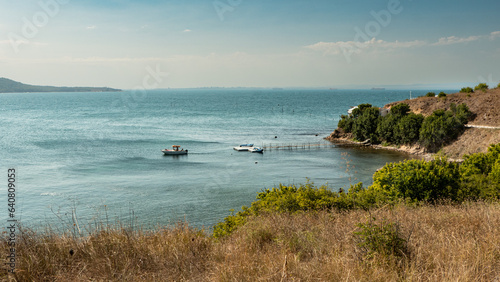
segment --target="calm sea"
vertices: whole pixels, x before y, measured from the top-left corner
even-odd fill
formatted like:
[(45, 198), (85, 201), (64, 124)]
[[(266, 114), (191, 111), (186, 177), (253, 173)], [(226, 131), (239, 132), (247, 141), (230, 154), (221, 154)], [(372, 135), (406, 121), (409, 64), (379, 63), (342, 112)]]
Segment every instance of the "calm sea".
[[(371, 184), (373, 172), (387, 162), (403, 160), (406, 156), (390, 152), (350, 149), (328, 146), (289, 150), (268, 150), (261, 154), (234, 151), (232, 147), (245, 143), (253, 143), (258, 146), (292, 144), (320, 144), (336, 127), (340, 116), (352, 106), (367, 102), (380, 107), (390, 102), (409, 98), (409, 91), (369, 90), (312, 90), (199, 89), (195, 90), (156, 90), (144, 92), (125, 91), (120, 93), (38, 93), (0, 94), (0, 165), (4, 192), (0, 194), (0, 206), (5, 206), (0, 213), (0, 220), (7, 222), (7, 169), (16, 168), (16, 205), (15, 218), (29, 226), (60, 226), (72, 221), (75, 216), (82, 225), (89, 222), (116, 221), (146, 226), (164, 225), (185, 219), (195, 226), (211, 226), (228, 215), (230, 209), (238, 210), (254, 200), (258, 191), (281, 184), (298, 184), (310, 181), (318, 185), (328, 184), (334, 190), (362, 181), (366, 185)], [(163, 156), (161, 149), (179, 145), (189, 150), (189, 155), (177, 157)], [(428, 91), (413, 91), (413, 96), (424, 95)]]

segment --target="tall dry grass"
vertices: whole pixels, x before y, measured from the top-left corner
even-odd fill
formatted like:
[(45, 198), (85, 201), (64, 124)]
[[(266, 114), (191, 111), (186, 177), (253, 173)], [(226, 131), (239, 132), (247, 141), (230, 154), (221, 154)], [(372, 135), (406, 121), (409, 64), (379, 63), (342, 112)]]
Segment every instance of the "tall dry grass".
[[(68, 235), (40, 234), (26, 230), (19, 237), (17, 274), (12, 276), (2, 273), (2, 280), (13, 279), (20, 281), (239, 281), (500, 281), (500, 203), (467, 203), (460, 205), (449, 205), (410, 207), (404, 206), (367, 211), (301, 213), (292, 215), (286, 214), (269, 214), (250, 219), (248, 223), (226, 238), (216, 240), (203, 232), (182, 223), (170, 228), (162, 228), (152, 231), (105, 230), (82, 238)], [(402, 238), (407, 239), (408, 253), (401, 257), (376, 256), (369, 258), (363, 255), (356, 243), (359, 239), (353, 233), (359, 229), (358, 223), (371, 221), (378, 223), (384, 221), (398, 224)]]

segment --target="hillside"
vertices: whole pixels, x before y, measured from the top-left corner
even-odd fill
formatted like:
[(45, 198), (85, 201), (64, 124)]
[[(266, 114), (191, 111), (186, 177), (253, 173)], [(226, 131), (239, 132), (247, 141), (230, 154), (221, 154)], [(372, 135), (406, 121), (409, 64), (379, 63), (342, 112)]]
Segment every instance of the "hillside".
[(37, 92), (114, 92), (121, 91), (120, 89), (116, 89), (105, 87), (66, 87), (44, 86), (30, 85), (21, 83), (10, 79), (4, 78), (0, 78), (0, 93), (14, 93)]
[(474, 119), (469, 122), (469, 124), (474, 125), (500, 126), (500, 89), (491, 89), (486, 92), (477, 91), (471, 94), (461, 93), (449, 94), (446, 98), (430, 97), (422, 97), (414, 99), (395, 102), (386, 105), (385, 107), (388, 108), (401, 103), (405, 103), (409, 105), (413, 113), (420, 113), (426, 116), (430, 115), (434, 111), (438, 109), (450, 109), (450, 105), (454, 103), (457, 105), (465, 103), (475, 115)]
[[(446, 98), (428, 97), (422, 97), (415, 99), (396, 102), (388, 104), (384, 107), (388, 108), (401, 103), (405, 103), (409, 105), (412, 112), (416, 113), (420, 113), (427, 116), (437, 109), (450, 109), (450, 105), (454, 103), (457, 105), (465, 103), (474, 115), (473, 119), (467, 125), (485, 126), (500, 127), (500, 89), (489, 89), (487, 92), (477, 91), (471, 94), (461, 93), (450, 94)], [(500, 143), (500, 129), (467, 128), (463, 134), (454, 142), (445, 146), (442, 150), (448, 157), (460, 159), (466, 154), (470, 154), (480, 152), (485, 152), (490, 144)]]

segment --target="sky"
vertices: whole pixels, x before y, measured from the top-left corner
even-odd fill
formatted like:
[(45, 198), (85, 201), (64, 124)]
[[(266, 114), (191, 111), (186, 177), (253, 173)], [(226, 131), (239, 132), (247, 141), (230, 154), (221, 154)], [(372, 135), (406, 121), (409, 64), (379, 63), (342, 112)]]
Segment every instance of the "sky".
[(249, 87), (361, 88), (383, 86), (395, 86), (405, 88), (439, 85), (454, 87), (469, 86), (483, 81), (495, 86), (500, 82), (500, 1), (467, 0), (275, 0), (165, 0), (125, 1), (111, 0), (28, 0), (20, 1), (0, 0), (0, 76), (29, 84), (63, 86), (104, 86), (125, 89), (148, 88)]

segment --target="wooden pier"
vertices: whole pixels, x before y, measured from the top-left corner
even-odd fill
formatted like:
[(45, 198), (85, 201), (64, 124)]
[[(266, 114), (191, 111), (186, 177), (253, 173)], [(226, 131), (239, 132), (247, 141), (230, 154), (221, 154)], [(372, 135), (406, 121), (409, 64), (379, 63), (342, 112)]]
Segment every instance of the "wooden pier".
[(260, 146), (265, 150), (290, 150), (307, 149), (322, 148), (326, 148), (330, 147), (331, 148), (335, 147), (335, 144), (328, 142), (324, 142), (326, 143), (310, 143), (290, 144), (282, 144), (278, 143), (274, 144), (274, 143)]

